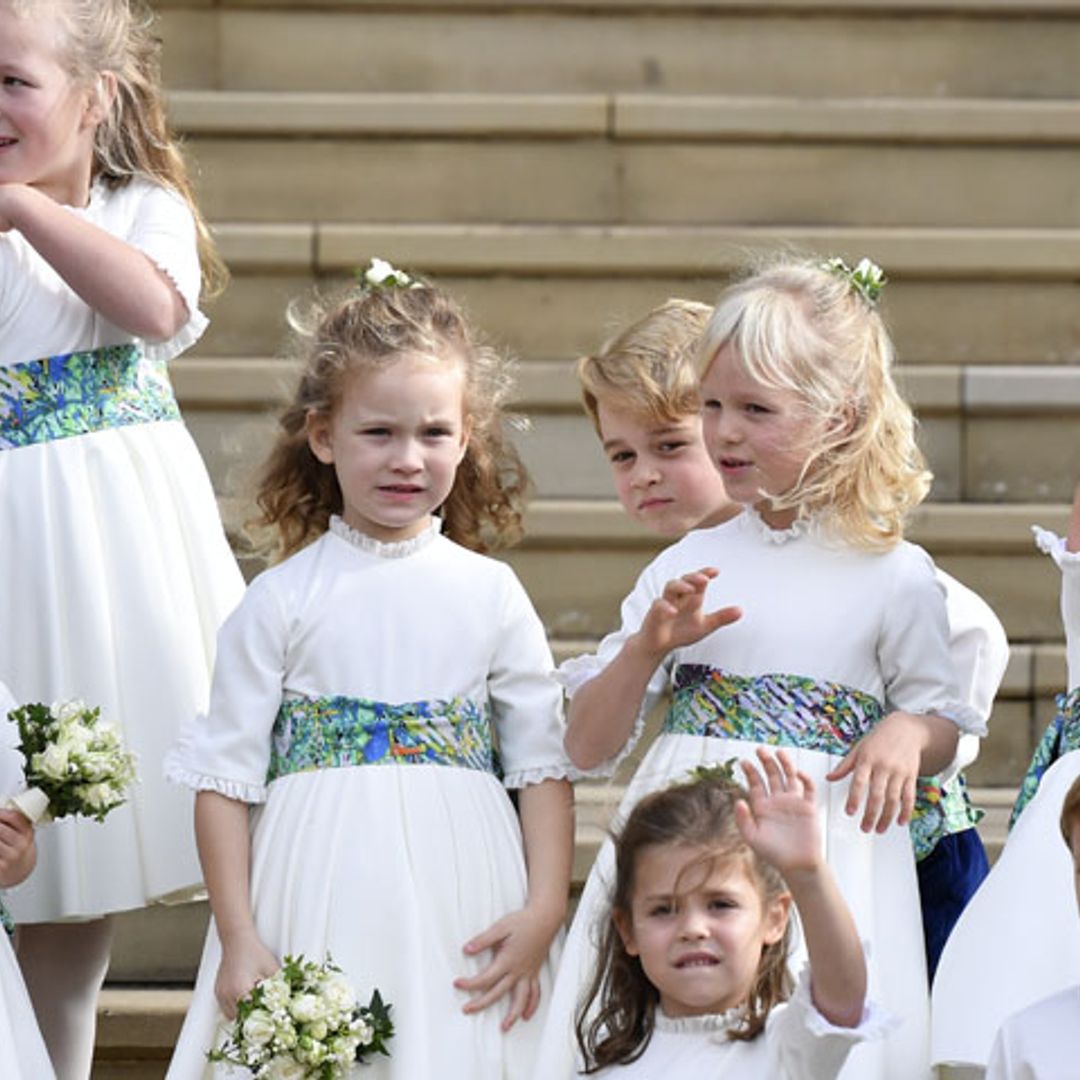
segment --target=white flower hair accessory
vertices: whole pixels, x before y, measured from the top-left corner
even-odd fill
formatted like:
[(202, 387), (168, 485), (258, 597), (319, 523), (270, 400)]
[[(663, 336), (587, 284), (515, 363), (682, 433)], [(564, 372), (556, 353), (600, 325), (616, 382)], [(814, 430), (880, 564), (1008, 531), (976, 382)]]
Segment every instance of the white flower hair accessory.
[(838, 255), (818, 263), (820, 268), (845, 279), (853, 289), (859, 292), (870, 306), (875, 306), (888, 280), (881, 267), (868, 258), (864, 256), (853, 269)]
[(389, 262), (377, 257), (372, 257), (368, 267), (359, 275), (362, 287), (366, 289), (391, 288), (419, 288), (423, 287), (421, 282), (417, 281), (401, 270), (396, 268)]

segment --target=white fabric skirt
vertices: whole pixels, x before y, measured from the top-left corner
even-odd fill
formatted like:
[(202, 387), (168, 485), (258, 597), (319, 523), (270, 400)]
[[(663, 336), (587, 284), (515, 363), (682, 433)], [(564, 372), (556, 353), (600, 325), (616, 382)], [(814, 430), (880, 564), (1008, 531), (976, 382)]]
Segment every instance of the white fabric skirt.
[[(827, 860), (854, 915), (857, 927), (868, 953), (869, 997), (902, 1022), (887, 1038), (855, 1047), (840, 1075), (845, 1080), (924, 1080), (929, 1077), (929, 1002), (919, 901), (912, 846), (907, 828), (892, 827), (883, 835), (861, 833), (857, 818), (843, 812), (849, 783), (830, 783), (823, 778), (841, 759), (822, 752), (785, 747), (799, 769), (809, 774), (816, 786)], [(567, 1080), (578, 1075), (573, 1018), (593, 973), (602, 920), (607, 917), (610, 892), (614, 882), (614, 846), (606, 840), (590, 872), (563, 953), (533, 1080)], [(733, 757), (755, 759), (758, 744), (744, 741), (664, 733), (654, 742), (629, 785), (612, 825), (616, 829), (643, 795), (684, 779), (696, 765), (721, 763)], [(797, 938), (788, 966), (796, 974), (807, 960), (804, 946)]]
[(6, 1080), (51, 1080), (54, 1074), (12, 947), (5, 932), (0, 929), (0, 1075)]
[(997, 862), (959, 919), (943, 951), (934, 982), (932, 1052), (935, 1063), (986, 1065), (999, 1026), (1013, 1013), (1080, 982), (1080, 943), (1073, 859), (1062, 838), (1058, 823), (1065, 794), (1080, 772), (1080, 751), (1073, 751), (1054, 763), (1044, 774), (1035, 795), (1019, 817)]
[(38, 830), (39, 865), (27, 881), (9, 894), (9, 906), (17, 921), (36, 922), (88, 917), (145, 906), (149, 901), (192, 890), (201, 880), (194, 844), (191, 793), (163, 781), (162, 762), (183, 721), (206, 708), (217, 628), (239, 600), (244, 585), (225, 538), (206, 469), (183, 422), (169, 421), (120, 427), (0, 452), (0, 520), (4, 520), (0, 567), (0, 676), (20, 703), (81, 698), (121, 729), (128, 748), (136, 753), (139, 780), (126, 805), (112, 812), (103, 823), (69, 818)]
[[(482, 1080), (526, 1080), (537, 1051), (543, 1012), (501, 1033), (506, 998), (475, 1016), (461, 1013), (470, 996), (452, 986), (455, 978), (476, 974), (490, 963), (491, 953), (468, 958), (461, 949), (468, 940), (525, 903), (527, 892), (521, 833), (511, 801), (494, 776), (475, 770), (433, 765), (364, 765), (293, 774), (272, 782), (266, 803), (253, 814), (251, 883), (255, 921), (263, 942), (280, 958), (289, 953), (320, 961), (328, 955), (347, 974), (364, 1004), (376, 987), (391, 1006), (397, 1033), (389, 1045), (391, 1057), (376, 1056), (355, 1074), (368, 1080)], [(204, 1052), (217, 1040), (222, 1020), (213, 991), (221, 947), (211, 922), (191, 1005), (167, 1075), (170, 1080), (240, 1076), (231, 1069), (207, 1066)], [(554, 952), (541, 974), (542, 1001), (549, 999)]]

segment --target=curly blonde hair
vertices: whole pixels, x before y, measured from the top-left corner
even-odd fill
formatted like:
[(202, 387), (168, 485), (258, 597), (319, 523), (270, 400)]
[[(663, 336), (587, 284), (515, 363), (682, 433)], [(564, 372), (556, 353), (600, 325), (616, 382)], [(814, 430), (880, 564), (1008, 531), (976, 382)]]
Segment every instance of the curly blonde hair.
[(678, 298), (670, 298), (604, 343), (598, 352), (580, 359), (577, 368), (585, 409), (599, 435), (598, 407), (600, 400), (658, 423), (672, 423), (701, 410), (701, 400), (695, 363), (699, 341), (713, 310), (706, 304)]
[[(630, 922), (640, 853), (649, 848), (676, 845), (698, 854), (681, 873), (699, 865), (744, 865), (758, 892), (764, 910), (789, 892), (777, 869), (754, 852), (742, 838), (735, 819), (735, 803), (749, 798), (745, 788), (716, 771), (650, 794), (637, 803), (614, 840), (616, 865), (610, 912), (602, 930), (594, 973), (576, 1018), (577, 1041), (586, 1065), (584, 1074), (592, 1074), (609, 1065), (631, 1063), (644, 1053), (654, 1032), (659, 993), (648, 978), (639, 958), (626, 952), (615, 916)], [(791, 925), (787, 923), (779, 940), (764, 946), (739, 1026), (728, 1031), (730, 1040), (751, 1042), (763, 1031), (770, 1010), (791, 995), (792, 983), (786, 964), (791, 943)]]
[(451, 492), (441, 510), (445, 534), (464, 546), (480, 552), (505, 547), (520, 540), (523, 505), (528, 485), (527, 473), (506, 430), (505, 403), (512, 387), (508, 362), (495, 350), (477, 342), (461, 310), (449, 296), (427, 282), (416, 281), (411, 287), (354, 288), (330, 303), (313, 301), (304, 312), (294, 305), (289, 314), (303, 368), (292, 402), (279, 417), (279, 433), (262, 471), (256, 500), (261, 514), (252, 525), (276, 531), (275, 555), (285, 558), (326, 531), (331, 515), (342, 512), (342, 493), (333, 466), (318, 461), (308, 443), (310, 417), (331, 416), (343, 397), (346, 380), (355, 372), (387, 369), (407, 353), (420, 354), (448, 364), (460, 364), (465, 375), (464, 410), (471, 427), (466, 453), (457, 470)]
[(795, 393), (809, 421), (806, 460), (799, 480), (790, 492), (772, 499), (776, 509), (797, 509), (801, 517), (812, 517), (840, 539), (863, 549), (886, 550), (901, 541), (906, 517), (928, 494), (932, 476), (916, 443), (914, 414), (897, 389), (892, 375), (894, 348), (880, 314), (844, 276), (823, 268), (821, 259), (784, 257), (758, 269), (722, 293), (701, 342), (697, 366), (702, 377), (720, 350), (728, 346), (751, 378), (767, 387)]
[(54, 18), (62, 55), (72, 80), (105, 96), (101, 75), (111, 72), (118, 87), (109, 110), (95, 132), (93, 175), (111, 187), (122, 187), (139, 175), (174, 191), (188, 203), (195, 221), (204, 297), (211, 298), (223, 291), (229, 276), (196, 202), (187, 165), (167, 123), (160, 67), (161, 41), (153, 34), (154, 14), (141, 0), (7, 0), (8, 8), (20, 18)]

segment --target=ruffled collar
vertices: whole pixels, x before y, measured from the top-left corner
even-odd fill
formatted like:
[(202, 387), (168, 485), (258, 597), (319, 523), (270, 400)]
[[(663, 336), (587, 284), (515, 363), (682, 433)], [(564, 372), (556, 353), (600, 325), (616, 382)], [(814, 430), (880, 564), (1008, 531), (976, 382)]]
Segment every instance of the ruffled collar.
[(655, 1014), (655, 1029), (660, 1032), (680, 1034), (725, 1034), (740, 1027), (746, 1020), (745, 1011), (742, 1006), (737, 1006), (723, 1012), (693, 1016), (679, 1017), (669, 1017), (658, 1007)]
[(770, 544), (777, 545), (782, 545), (800, 538), (809, 534), (813, 526), (812, 519), (805, 517), (797, 518), (790, 527), (782, 529), (774, 528), (765, 522), (756, 508), (752, 506), (746, 506), (739, 518), (743, 523), (743, 527), (750, 530), (761, 539)]
[(351, 545), (367, 553), (380, 558), (404, 558), (410, 556), (425, 547), (441, 533), (442, 519), (432, 514), (429, 524), (425, 530), (415, 536), (402, 541), (386, 542), (378, 540), (350, 526), (339, 515), (332, 515), (329, 522), (329, 531)]

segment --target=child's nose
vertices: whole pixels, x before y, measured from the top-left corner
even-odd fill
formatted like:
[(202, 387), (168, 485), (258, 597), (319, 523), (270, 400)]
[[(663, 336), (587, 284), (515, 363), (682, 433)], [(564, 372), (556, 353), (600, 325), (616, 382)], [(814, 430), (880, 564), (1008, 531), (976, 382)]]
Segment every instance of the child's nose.
[(708, 936), (707, 920), (703, 911), (696, 908), (684, 910), (681, 914), (679, 928), (681, 937), (686, 940), (696, 940)]
[(396, 444), (393, 467), (400, 471), (417, 471), (422, 468), (423, 460), (420, 446), (415, 440), (405, 439)]
[(660, 478), (660, 470), (655, 464), (646, 461), (637, 463), (634, 471), (633, 478), (634, 485), (638, 487), (648, 487), (658, 482)]

